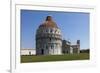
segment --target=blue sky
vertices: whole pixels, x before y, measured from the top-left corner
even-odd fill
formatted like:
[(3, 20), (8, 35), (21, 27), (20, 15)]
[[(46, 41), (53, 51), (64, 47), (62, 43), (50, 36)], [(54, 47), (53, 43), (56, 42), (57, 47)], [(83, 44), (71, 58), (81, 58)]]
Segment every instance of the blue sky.
[(34, 48), (35, 50), (35, 38), (36, 30), (40, 24), (44, 22), (47, 15), (48, 17), (48, 15), (52, 16), (53, 20), (57, 23), (58, 26), (61, 30), (63, 39), (69, 40), (73, 43), (71, 44), (76, 44), (76, 42), (79, 38), (81, 45), (81, 49), (85, 49), (89, 48), (89, 13), (75, 12), (60, 12), (48, 11), (44, 11), (28, 10), (21, 10), (21, 48)]

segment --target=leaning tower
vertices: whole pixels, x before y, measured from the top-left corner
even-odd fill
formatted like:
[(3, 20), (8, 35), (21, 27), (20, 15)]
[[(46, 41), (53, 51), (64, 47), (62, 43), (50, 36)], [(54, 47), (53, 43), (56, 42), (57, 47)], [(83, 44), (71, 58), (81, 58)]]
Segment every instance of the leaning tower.
[(77, 40), (77, 53), (80, 53), (80, 40)]
[(62, 39), (61, 32), (57, 25), (53, 20), (51, 16), (47, 16), (45, 21), (43, 21), (45, 22), (41, 24), (38, 28), (36, 32), (36, 54), (39, 55), (61, 55), (62, 53)]

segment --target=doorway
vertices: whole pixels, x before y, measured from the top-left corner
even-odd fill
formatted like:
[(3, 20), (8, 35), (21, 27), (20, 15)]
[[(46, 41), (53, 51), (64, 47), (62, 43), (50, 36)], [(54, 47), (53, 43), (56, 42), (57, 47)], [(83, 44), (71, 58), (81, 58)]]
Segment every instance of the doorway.
[(44, 49), (41, 49), (41, 53), (43, 56), (44, 52)]

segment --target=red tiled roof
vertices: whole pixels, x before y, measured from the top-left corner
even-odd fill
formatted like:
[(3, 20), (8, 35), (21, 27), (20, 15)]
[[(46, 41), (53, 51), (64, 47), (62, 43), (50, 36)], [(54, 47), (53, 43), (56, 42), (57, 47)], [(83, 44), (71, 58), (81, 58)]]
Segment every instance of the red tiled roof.
[(56, 23), (53, 21), (51, 16), (47, 16), (46, 19), (46, 21), (39, 26), (39, 28), (42, 27), (46, 27), (46, 28), (50, 27), (51, 28), (58, 28)]

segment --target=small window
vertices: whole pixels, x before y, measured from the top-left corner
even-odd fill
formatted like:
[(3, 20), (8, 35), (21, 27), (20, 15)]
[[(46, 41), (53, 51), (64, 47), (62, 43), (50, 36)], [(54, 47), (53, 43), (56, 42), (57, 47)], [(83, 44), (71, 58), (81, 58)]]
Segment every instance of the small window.
[(51, 42), (51, 37), (50, 40)]
[(31, 52), (29, 52), (29, 55), (31, 55)]
[(51, 28), (50, 32), (52, 33), (53, 31)]

